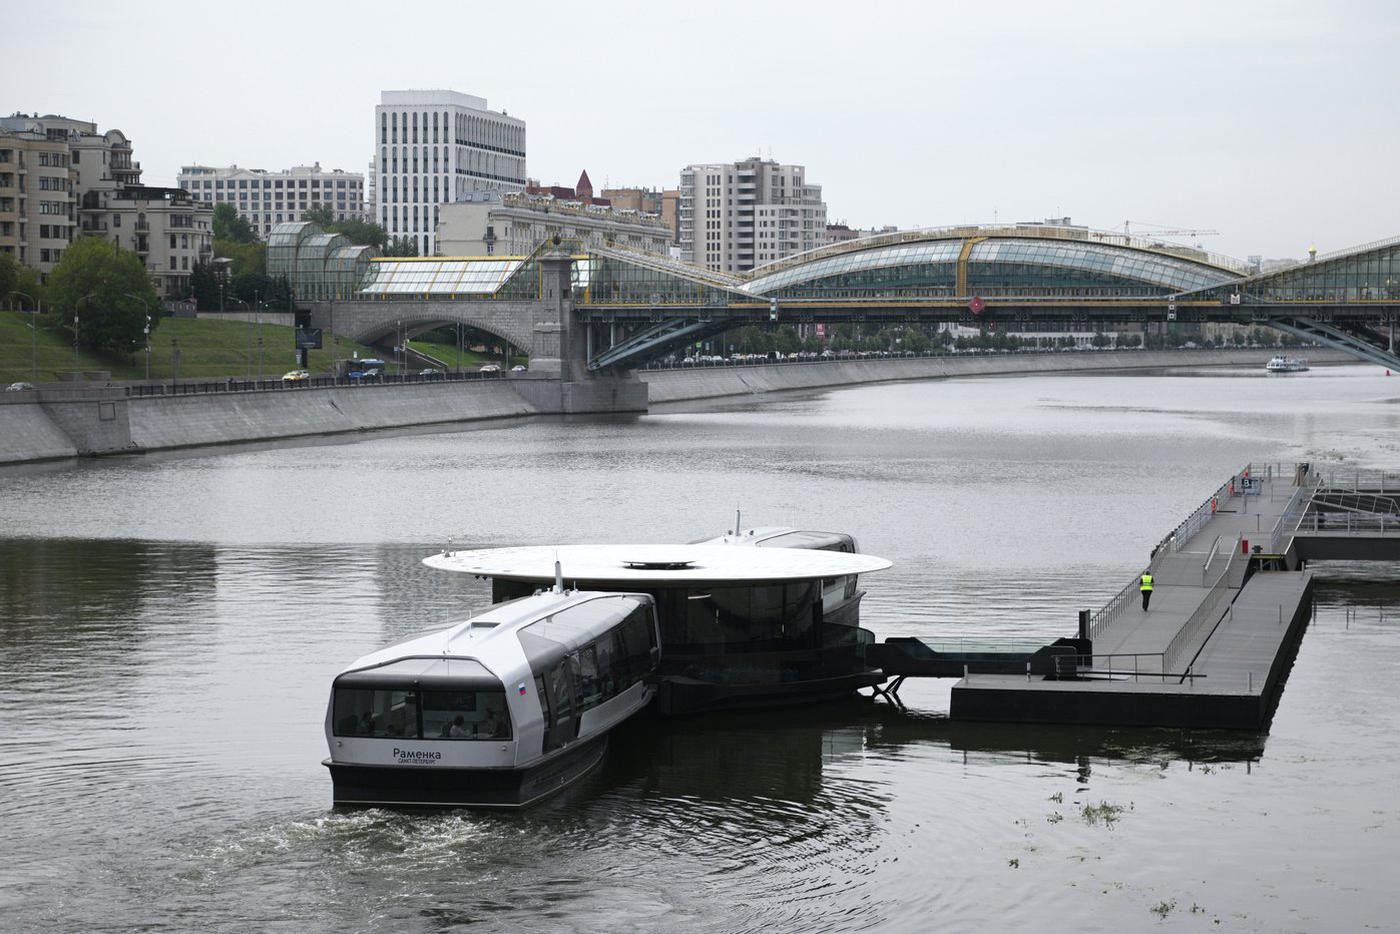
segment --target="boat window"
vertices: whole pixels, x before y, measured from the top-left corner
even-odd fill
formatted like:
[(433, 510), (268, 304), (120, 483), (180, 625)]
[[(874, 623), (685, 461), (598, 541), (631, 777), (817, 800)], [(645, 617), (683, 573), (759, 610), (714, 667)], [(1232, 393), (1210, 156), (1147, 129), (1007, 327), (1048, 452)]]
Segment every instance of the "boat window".
[(642, 679), (654, 668), (655, 660), (653, 650), (656, 646), (656, 637), (650, 607), (640, 606), (630, 614), (619, 629), (626, 664), (617, 665), (620, 690)]
[(368, 689), (338, 688), (335, 692), (333, 720), (335, 735), (389, 738), (417, 737), (419, 733), (418, 718), (418, 693), (411, 689)]
[(423, 691), (421, 700), (423, 737), (431, 739), (509, 739), (511, 735), (509, 715), (503, 690), (484, 691), (467, 690), (463, 691)]
[(547, 724), (543, 741), (543, 750), (548, 752), (576, 739), (577, 734), (576, 704), (576, 680), (572, 670), (574, 663), (573, 659), (562, 659), (548, 671), (546, 678), (551, 716)]
[(604, 694), (599, 671), (596, 648), (592, 646), (581, 648), (577, 654), (579, 703), (579, 711), (585, 711), (603, 702), (607, 698)]
[(470, 739), (509, 739), (512, 733), (504, 690), (420, 691), (411, 688), (393, 689), (336, 688), (334, 699), (333, 727), (335, 735), (377, 738)]
[(713, 588), (695, 592), (671, 591), (661, 593), (661, 613), (664, 627), (663, 641), (666, 646), (702, 646), (733, 651), (767, 651), (794, 644), (807, 645), (812, 641), (813, 603), (818, 592), (816, 581), (799, 581), (783, 584), (759, 584), (747, 587)]

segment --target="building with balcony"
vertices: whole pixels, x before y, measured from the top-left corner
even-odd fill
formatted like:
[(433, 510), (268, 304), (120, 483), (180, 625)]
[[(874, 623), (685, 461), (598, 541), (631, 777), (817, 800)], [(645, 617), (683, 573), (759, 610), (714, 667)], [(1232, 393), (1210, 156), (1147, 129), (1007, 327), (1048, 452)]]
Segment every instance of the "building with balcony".
[(671, 230), (660, 217), (576, 200), (566, 200), (549, 195), (482, 191), (473, 193), (463, 200), (441, 206), (435, 241), (441, 256), (526, 256), (552, 237), (580, 242), (584, 248), (610, 246), (666, 255), (671, 244)]
[(55, 267), (73, 237), (76, 220), (73, 173), (67, 140), (52, 138), (41, 130), (24, 128), (14, 129), (0, 125), (0, 251), (46, 275)]
[(305, 210), (318, 207), (330, 209), (335, 220), (361, 219), (365, 212), (365, 179), (363, 175), (338, 169), (324, 171), (318, 162), (308, 166), (297, 166), (281, 171), (198, 165), (182, 166), (177, 183), (196, 200), (214, 205), (225, 203), (233, 205), (239, 216), (249, 223), (254, 233), (265, 239), (276, 224), (300, 221)]
[(827, 214), (820, 186), (806, 183), (804, 166), (781, 164), (755, 157), (737, 163), (688, 165), (681, 172), (678, 208), (678, 227), (682, 260), (719, 271), (738, 273), (825, 245)]
[[(194, 262), (212, 259), (212, 207), (199, 204), (178, 189), (142, 187), (140, 163), (132, 160), (132, 142), (118, 129), (99, 132), (96, 123), (56, 115), (16, 114), (0, 119), (0, 247), (13, 246), (16, 259), (46, 275), (55, 266), (74, 235), (97, 236), (140, 255), (158, 293), (165, 299), (182, 299), (189, 294), (189, 279)], [(22, 184), (28, 213), (22, 226), (16, 216), (13, 243), (4, 238), (10, 194), (4, 183), (6, 174), (15, 174), (14, 207), (20, 207), (19, 193)], [(8, 151), (18, 168), (23, 146), (26, 171), (8, 173), (2, 155)]]
[(486, 99), (449, 90), (384, 91), (374, 113), (373, 218), (393, 238), (410, 237), (423, 257), (437, 253), (436, 233), (441, 205), (466, 200), (472, 191), (495, 190), (503, 193), (521, 191), (526, 185), (526, 128), (523, 120), (487, 108)]

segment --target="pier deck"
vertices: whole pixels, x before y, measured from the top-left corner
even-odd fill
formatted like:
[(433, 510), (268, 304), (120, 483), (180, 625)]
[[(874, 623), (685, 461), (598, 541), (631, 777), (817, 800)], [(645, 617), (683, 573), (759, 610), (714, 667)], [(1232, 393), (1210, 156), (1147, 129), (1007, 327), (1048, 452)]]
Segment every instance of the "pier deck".
[[(1302, 561), (1330, 557), (1392, 559), (1400, 556), (1400, 522), (1392, 517), (1350, 515), (1342, 519), (1327, 511), (1330, 491), (1316, 471), (1300, 468), (1245, 470), (1228, 480), (1154, 549), (1149, 566), (1156, 584), (1149, 611), (1143, 610), (1136, 576), (1102, 611), (1082, 616), (1078, 643), (1086, 654), (1061, 649), (1050, 674), (1026, 667), (1014, 674), (971, 658), (950, 696), (953, 719), (1256, 729), (1266, 727), (1311, 611), (1312, 573), (1301, 569)], [(915, 664), (905, 673), (888, 650), (879, 657), (888, 675), (920, 675)], [(942, 660), (945, 669), (958, 661), (951, 655)]]

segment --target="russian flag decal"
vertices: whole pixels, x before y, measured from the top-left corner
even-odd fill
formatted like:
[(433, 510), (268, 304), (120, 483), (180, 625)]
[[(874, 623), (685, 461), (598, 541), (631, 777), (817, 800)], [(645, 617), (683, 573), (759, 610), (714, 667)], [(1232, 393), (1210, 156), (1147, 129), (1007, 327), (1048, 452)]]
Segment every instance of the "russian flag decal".
[(518, 696), (525, 696), (527, 692), (526, 683), (521, 681), (518, 685)]

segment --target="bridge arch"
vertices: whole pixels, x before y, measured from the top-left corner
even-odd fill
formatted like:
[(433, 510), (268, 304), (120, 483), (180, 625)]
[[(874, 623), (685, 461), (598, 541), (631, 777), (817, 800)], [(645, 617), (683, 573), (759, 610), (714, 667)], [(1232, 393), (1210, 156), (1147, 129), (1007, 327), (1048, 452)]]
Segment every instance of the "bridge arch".
[(312, 325), (333, 331), (339, 336), (369, 344), (406, 329), (410, 338), (435, 328), (460, 324), (488, 334), (509, 344), (522, 354), (530, 354), (536, 307), (534, 303), (500, 301), (402, 300), (398, 301), (356, 301), (316, 303), (312, 309)]

